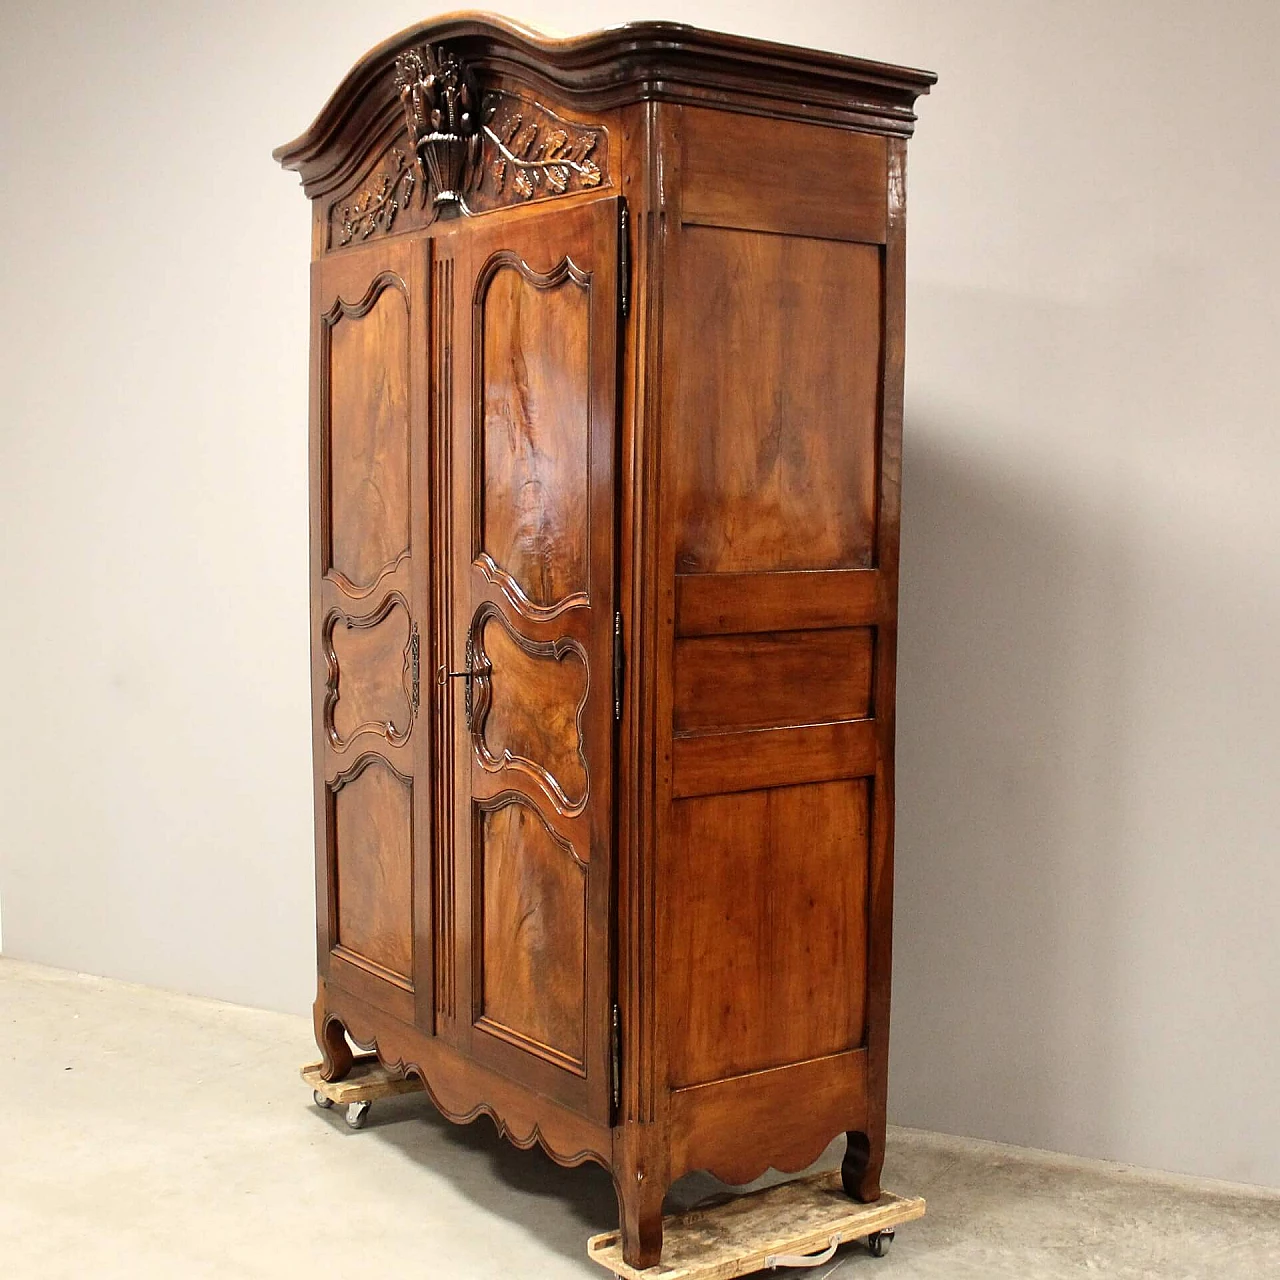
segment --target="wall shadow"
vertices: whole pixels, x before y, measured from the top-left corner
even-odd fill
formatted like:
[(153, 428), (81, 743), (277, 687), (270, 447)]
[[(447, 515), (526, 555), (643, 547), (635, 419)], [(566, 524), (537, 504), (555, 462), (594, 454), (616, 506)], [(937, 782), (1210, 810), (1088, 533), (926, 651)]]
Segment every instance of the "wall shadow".
[[(1070, 428), (1072, 389), (1064, 385), (1060, 401), (1047, 389), (1043, 422), (988, 421), (934, 393), (909, 404), (905, 430), (902, 567), (898, 680), (895, 958), (890, 1117), (895, 1123), (1071, 1151), (1105, 1150), (1120, 1107), (1113, 1060), (1120, 1047), (1115, 966), (1123, 924), (1113, 884), (1117, 834), (1124, 822), (1115, 727), (1124, 721), (1129, 655), (1126, 543), (1114, 508), (1090, 499), (1085, 479), (1070, 463), (1069, 440), (1044, 434), (1058, 419)], [(1019, 298), (943, 294), (932, 298), (934, 324), (948, 316), (972, 332), (954, 344), (974, 363), (963, 379), (969, 388), (989, 369), (998, 414), (1017, 409), (1020, 379), (993, 355), (999, 337), (1069, 350), (1085, 317)]]
[[(414, 1094), (387, 1099), (373, 1107), (363, 1139), (388, 1143), (407, 1159), (438, 1176), (484, 1214), (505, 1220), (526, 1231), (543, 1247), (581, 1264), (584, 1275), (600, 1275), (600, 1268), (586, 1258), (585, 1247), (588, 1236), (618, 1227), (617, 1203), (610, 1174), (592, 1162), (570, 1169), (557, 1165), (539, 1148), (521, 1150), (499, 1136), (493, 1122), (485, 1115), (466, 1125), (455, 1124), (439, 1114), (425, 1096)], [(327, 1114), (336, 1125), (342, 1123), (336, 1110)]]

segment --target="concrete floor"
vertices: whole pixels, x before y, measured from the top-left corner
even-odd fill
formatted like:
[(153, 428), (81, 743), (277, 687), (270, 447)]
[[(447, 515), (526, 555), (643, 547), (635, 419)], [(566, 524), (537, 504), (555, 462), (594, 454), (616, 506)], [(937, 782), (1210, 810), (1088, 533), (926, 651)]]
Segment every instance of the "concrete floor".
[[(0, 1271), (5, 1280), (270, 1277), (274, 1280), (356, 1273), (459, 1278), (606, 1276), (583, 1255), (587, 1235), (616, 1225), (615, 1203), (608, 1175), (595, 1167), (563, 1171), (537, 1152), (520, 1152), (499, 1140), (487, 1119), (461, 1129), (441, 1120), (421, 1095), (377, 1103), (364, 1132), (349, 1131), (337, 1111), (319, 1112), (296, 1073), (315, 1054), (308, 1021), (0, 960)], [(1057, 1277), (1220, 1277), (1244, 1280), (1280, 1277), (1280, 1193), (1150, 1174), (1133, 1169), (896, 1128), (891, 1133), (886, 1186), (929, 1199), (929, 1216), (901, 1229), (890, 1256), (877, 1261), (855, 1245), (807, 1276), (1046, 1280)], [(713, 1189), (709, 1179), (694, 1177), (678, 1188), (689, 1203)], [(824, 1163), (838, 1163), (840, 1147), (833, 1144)]]

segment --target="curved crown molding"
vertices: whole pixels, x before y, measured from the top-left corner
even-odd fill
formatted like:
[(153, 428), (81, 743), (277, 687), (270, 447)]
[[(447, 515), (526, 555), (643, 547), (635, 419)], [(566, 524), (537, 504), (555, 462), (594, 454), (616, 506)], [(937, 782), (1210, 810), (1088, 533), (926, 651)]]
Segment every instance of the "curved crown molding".
[(577, 109), (599, 111), (647, 100), (710, 104), (746, 111), (754, 110), (907, 137), (914, 128), (913, 102), (937, 80), (932, 73), (847, 56), (708, 31), (673, 22), (639, 22), (564, 39), (549, 38), (519, 24), (485, 13), (460, 12), (421, 22), (378, 45), (356, 63), (304, 134), (272, 152), (281, 166), (300, 172), (307, 196), (320, 196), (344, 184), (375, 141), (388, 141), (404, 123), (396, 69), (397, 59), (419, 47), (444, 45), (478, 78), (499, 73), (551, 94)]

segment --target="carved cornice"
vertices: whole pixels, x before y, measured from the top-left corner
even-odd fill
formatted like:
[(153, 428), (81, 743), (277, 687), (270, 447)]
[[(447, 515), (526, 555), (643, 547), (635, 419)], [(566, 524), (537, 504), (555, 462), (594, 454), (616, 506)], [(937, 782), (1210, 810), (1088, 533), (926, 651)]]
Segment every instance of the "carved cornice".
[[(329, 209), (330, 247), (339, 248), (374, 235), (429, 224), (443, 205), (457, 205), (466, 215), (592, 189), (609, 184), (607, 132), (601, 127), (569, 122), (532, 99), (497, 90), (485, 93), (479, 109), (480, 127), (468, 135), (431, 128), (425, 100), (431, 75), (426, 69), (428, 51), (403, 56), (396, 64), (407, 66), (402, 94), (405, 126), (383, 154), (373, 173), (357, 184), (358, 194), (336, 198)], [(470, 128), (471, 112), (463, 113)], [(432, 54), (438, 63), (446, 54)]]
[(275, 150), (274, 157), (285, 167), (300, 172), (307, 196), (315, 197), (343, 188), (372, 151), (389, 144), (405, 124), (395, 61), (411, 51), (444, 46), (467, 67), (480, 85), (498, 75), (579, 111), (595, 113), (642, 101), (689, 103), (838, 125), (898, 136), (910, 136), (915, 122), (913, 102), (937, 80), (931, 73), (829, 53), (718, 33), (669, 22), (642, 22), (562, 40), (548, 38), (515, 23), (477, 13), (460, 13), (419, 23), (373, 49), (356, 64), (304, 134)]
[(357, 239), (366, 239), (377, 231), (390, 232), (400, 211), (413, 206), (414, 193), (423, 186), (418, 179), (416, 166), (409, 164), (404, 151), (397, 146), (389, 155), (386, 167), (363, 189), (355, 200), (335, 211), (338, 224), (337, 246), (344, 246)]

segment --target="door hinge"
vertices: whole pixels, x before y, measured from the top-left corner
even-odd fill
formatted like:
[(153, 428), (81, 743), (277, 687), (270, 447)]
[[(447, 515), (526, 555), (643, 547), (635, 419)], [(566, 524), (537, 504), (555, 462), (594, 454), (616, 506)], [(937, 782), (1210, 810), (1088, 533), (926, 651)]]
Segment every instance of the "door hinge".
[(629, 212), (625, 197), (620, 200), (619, 225), (620, 242), (619, 249), (619, 281), (621, 314), (624, 318), (629, 314), (630, 306), (631, 277), (630, 225)]
[(614, 622), (613, 653), (614, 721), (620, 721), (622, 717), (622, 698), (625, 661), (622, 613), (617, 611)]
[(420, 644), (418, 627), (416, 621), (412, 626), (410, 635), (409, 646), (411, 690), (410, 704), (412, 713), (417, 713), (420, 703)]
[(620, 1105), (621, 1095), (621, 1047), (620, 1010), (616, 1001), (612, 1007), (611, 1040), (611, 1090), (612, 1104), (615, 1112)]

